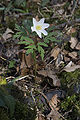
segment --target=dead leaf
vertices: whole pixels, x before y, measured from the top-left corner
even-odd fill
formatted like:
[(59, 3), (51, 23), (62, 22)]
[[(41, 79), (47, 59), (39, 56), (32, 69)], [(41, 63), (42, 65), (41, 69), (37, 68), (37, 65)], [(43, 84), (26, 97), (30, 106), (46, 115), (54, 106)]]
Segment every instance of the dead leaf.
[(69, 52), (64, 49), (61, 53), (64, 55), (67, 55), (68, 53)]
[(61, 15), (63, 14), (64, 10), (65, 9), (61, 9), (57, 11), (59, 12), (58, 13)]
[(64, 57), (64, 61), (66, 62), (71, 60), (70, 59), (69, 57)]
[(80, 42), (76, 45), (76, 49), (79, 50), (80, 50)]
[(37, 72), (39, 73), (38, 74), (43, 76), (46, 77), (47, 77), (47, 70), (41, 70)]
[(70, 43), (72, 44), (69, 46), (73, 49), (74, 49), (78, 42), (77, 38), (73, 37), (71, 37)]
[(33, 64), (33, 59), (31, 54), (30, 54), (26, 56), (26, 53), (25, 56), (25, 60), (26, 64), (28, 67), (29, 69)]
[(77, 59), (77, 52), (72, 52), (70, 53), (67, 54), (74, 59)]
[(59, 52), (60, 54), (61, 49), (57, 47), (53, 48), (53, 50), (51, 52), (51, 57), (54, 57), (54, 60), (57, 59)]
[(58, 106), (57, 108), (58, 102), (60, 102), (60, 99), (59, 101), (57, 94), (55, 94), (51, 99), (50, 101), (49, 101), (52, 106), (57, 110), (59, 110)]
[(60, 114), (54, 110), (50, 110), (52, 111), (47, 115), (47, 119), (50, 120), (60, 120)]
[(42, 114), (38, 114), (37, 118), (34, 120), (45, 120), (44, 116)]
[(71, 27), (70, 28), (67, 33), (68, 35), (72, 35), (71, 34), (76, 32), (76, 29)]
[(40, 2), (42, 0), (31, 0), (34, 2)]
[(70, 61), (64, 68), (63, 70), (65, 70), (67, 72), (71, 72), (75, 71), (75, 70), (80, 68), (80, 65), (76, 65), (72, 63), (74, 62)]
[(28, 71), (29, 71), (25, 62), (25, 54), (23, 50), (21, 57), (21, 64), (20, 68), (21, 70), (21, 75), (24, 76), (26, 75)]
[(58, 55), (57, 59), (55, 63), (56, 67), (58, 67), (63, 63), (65, 63), (61, 60), (63, 60), (63, 55), (62, 54), (58, 54)]
[(5, 41), (13, 36), (12, 35), (11, 33), (14, 33), (11, 29), (7, 28), (5, 32), (2, 36)]
[(50, 106), (52, 110), (51, 111), (48, 115), (47, 118), (50, 118), (54, 120), (60, 120), (60, 113), (58, 112), (59, 108), (57, 107), (58, 103), (59, 102), (60, 102), (56, 93), (49, 102), (49, 106)]
[(60, 86), (60, 81), (57, 76), (55, 72), (52, 70), (48, 69), (46, 70), (42, 70), (38, 71), (38, 74), (44, 76), (44, 77), (48, 77), (52, 79), (53, 81), (53, 85), (56, 86)]
[(71, 67), (72, 63), (72, 61), (71, 61), (64, 67), (66, 68)]

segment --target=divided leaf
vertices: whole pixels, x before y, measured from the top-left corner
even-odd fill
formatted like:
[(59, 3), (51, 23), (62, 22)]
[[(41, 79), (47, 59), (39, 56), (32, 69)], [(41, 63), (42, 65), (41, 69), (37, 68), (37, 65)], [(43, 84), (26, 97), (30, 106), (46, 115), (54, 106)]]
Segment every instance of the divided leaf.
[(38, 45), (38, 51), (40, 54), (43, 61), (44, 56), (44, 52), (45, 53), (43, 48), (42, 47)]
[(31, 45), (24, 48), (32, 49), (35, 49), (36, 51), (36, 46), (35, 45)]
[(28, 49), (26, 52), (27, 55), (31, 53), (33, 53), (33, 49)]
[(37, 45), (47, 47), (49, 46), (43, 42), (39, 42)]

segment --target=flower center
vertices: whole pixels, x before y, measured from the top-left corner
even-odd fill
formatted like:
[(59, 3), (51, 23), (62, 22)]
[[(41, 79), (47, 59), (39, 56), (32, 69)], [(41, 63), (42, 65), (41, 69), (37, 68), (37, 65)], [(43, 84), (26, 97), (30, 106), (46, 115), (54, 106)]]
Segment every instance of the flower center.
[(42, 26), (41, 25), (37, 25), (36, 28), (37, 30), (41, 30), (42, 28)]

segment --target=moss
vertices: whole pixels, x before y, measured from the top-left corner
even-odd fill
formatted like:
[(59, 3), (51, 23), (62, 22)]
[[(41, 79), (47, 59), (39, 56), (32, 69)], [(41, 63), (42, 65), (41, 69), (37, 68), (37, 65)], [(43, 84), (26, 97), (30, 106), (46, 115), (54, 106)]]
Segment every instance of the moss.
[(14, 115), (16, 120), (35, 120), (36, 116), (36, 112), (35, 108), (31, 109), (28, 105), (27, 107), (27, 104), (20, 103), (19, 101), (17, 102), (16, 103), (16, 107)]
[(27, 104), (22, 103), (18, 101), (16, 103), (14, 115), (11, 117), (10, 117), (8, 112), (6, 111), (7, 110), (1, 107), (0, 110), (0, 120), (35, 120), (36, 116), (36, 109), (35, 108), (31, 108), (28, 106), (27, 105)]
[(67, 91), (67, 88), (69, 90), (70, 87), (70, 91), (67, 92), (70, 92), (70, 94), (73, 90), (74, 85), (75, 85), (79, 84), (80, 74), (80, 70), (76, 70), (73, 72), (62, 72), (60, 75), (62, 88), (66, 90)]
[[(63, 72), (60, 74), (62, 87), (66, 92), (66, 94), (65, 99), (61, 101), (61, 109), (64, 115), (64, 113), (70, 111), (71, 110), (70, 114), (69, 112), (68, 115), (67, 117), (67, 115), (64, 117), (68, 119), (66, 120), (76, 120), (78, 116), (79, 118), (80, 114), (80, 101), (79, 103), (80, 99), (80, 90), (77, 92), (77, 84), (78, 86), (79, 87), (80, 84), (80, 70), (78, 70), (80, 69), (76, 70), (73, 72)], [(78, 87), (79, 90), (80, 89), (80, 88), (79, 89)]]
[(79, 18), (80, 18), (80, 5), (79, 8), (75, 10), (74, 15), (74, 17)]
[(7, 112), (2, 108), (0, 108), (0, 120), (10, 120), (10, 119)]

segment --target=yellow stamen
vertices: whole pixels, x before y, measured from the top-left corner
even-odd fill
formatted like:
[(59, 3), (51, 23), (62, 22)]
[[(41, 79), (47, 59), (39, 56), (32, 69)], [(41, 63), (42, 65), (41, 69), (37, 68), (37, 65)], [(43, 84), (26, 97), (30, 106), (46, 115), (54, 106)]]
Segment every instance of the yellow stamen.
[(37, 25), (36, 28), (37, 30), (41, 30), (42, 28), (42, 26), (41, 25)]

